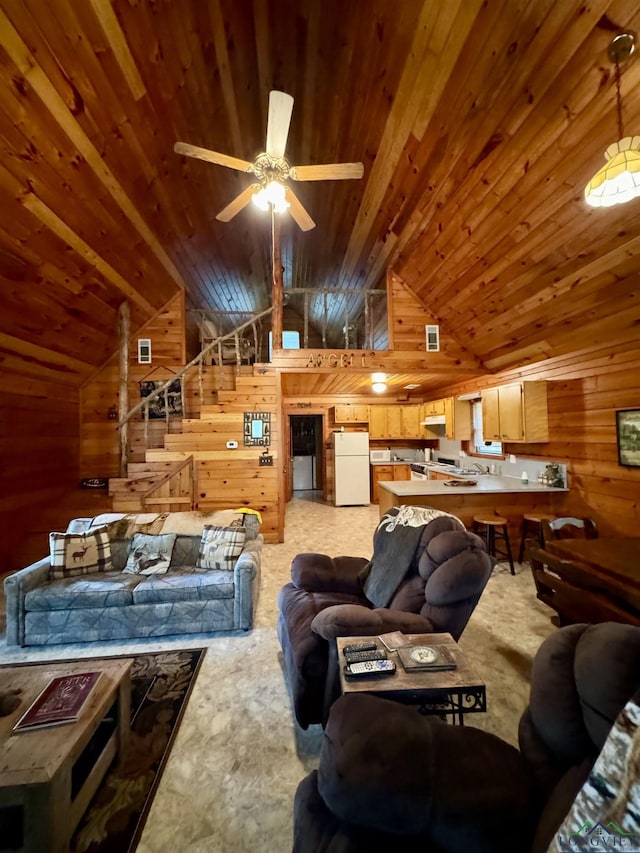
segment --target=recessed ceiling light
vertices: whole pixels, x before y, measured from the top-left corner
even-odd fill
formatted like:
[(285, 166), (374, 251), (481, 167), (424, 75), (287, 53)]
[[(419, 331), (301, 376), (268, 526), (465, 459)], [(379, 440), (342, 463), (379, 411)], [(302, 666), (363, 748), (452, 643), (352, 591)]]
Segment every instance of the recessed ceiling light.
[(412, 383), (405, 386), (404, 387), (405, 390), (412, 390), (420, 387), (420, 385), (416, 383)]

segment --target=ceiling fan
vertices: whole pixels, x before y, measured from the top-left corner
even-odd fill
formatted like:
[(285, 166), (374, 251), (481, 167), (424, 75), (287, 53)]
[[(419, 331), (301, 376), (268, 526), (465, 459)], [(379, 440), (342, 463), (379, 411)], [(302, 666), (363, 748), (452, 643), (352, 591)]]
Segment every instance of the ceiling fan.
[(216, 215), (217, 220), (226, 222), (233, 218), (253, 199), (258, 207), (266, 211), (271, 203), (276, 212), (284, 212), (287, 208), (302, 231), (306, 231), (315, 227), (315, 223), (292, 190), (285, 182), (289, 179), (299, 181), (357, 179), (363, 176), (363, 163), (346, 163), (292, 166), (284, 156), (294, 100), (292, 96), (274, 89), (270, 92), (266, 140), (266, 150), (258, 155), (254, 163), (179, 141), (173, 146), (176, 153), (196, 158), (243, 172), (255, 174), (257, 181), (244, 190)]

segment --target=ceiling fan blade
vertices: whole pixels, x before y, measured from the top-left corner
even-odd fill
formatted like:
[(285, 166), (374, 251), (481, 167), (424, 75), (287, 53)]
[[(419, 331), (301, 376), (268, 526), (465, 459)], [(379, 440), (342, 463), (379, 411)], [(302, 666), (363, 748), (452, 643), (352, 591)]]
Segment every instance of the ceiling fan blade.
[(250, 172), (253, 168), (253, 164), (243, 160), (230, 156), (182, 142), (176, 142), (174, 146), (174, 151), (179, 154), (199, 159), (243, 172)]
[(269, 97), (269, 105), (266, 140), (266, 153), (275, 158), (282, 158), (284, 155), (294, 101), (293, 97), (283, 92), (272, 90)]
[(305, 181), (310, 180), (331, 180), (354, 179), (362, 178), (364, 172), (363, 163), (338, 163), (336, 164), (329, 164), (296, 166), (291, 168), (289, 176), (295, 180)]
[(289, 212), (302, 231), (307, 231), (315, 227), (315, 223), (310, 216), (297, 197), (290, 188), (285, 187), (285, 200), (290, 204)]
[(251, 200), (254, 193), (256, 193), (260, 188), (259, 184), (252, 184), (237, 196), (224, 208), (217, 214), (216, 219), (220, 221), (227, 222), (240, 212)]

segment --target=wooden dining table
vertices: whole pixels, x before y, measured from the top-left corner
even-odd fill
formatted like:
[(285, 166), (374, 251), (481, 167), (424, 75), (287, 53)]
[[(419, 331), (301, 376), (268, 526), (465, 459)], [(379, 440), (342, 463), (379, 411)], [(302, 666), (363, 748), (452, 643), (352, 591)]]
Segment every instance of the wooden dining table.
[(627, 585), (640, 588), (640, 537), (617, 537), (613, 538), (549, 540), (545, 543), (545, 547), (549, 552), (566, 560), (570, 560)]

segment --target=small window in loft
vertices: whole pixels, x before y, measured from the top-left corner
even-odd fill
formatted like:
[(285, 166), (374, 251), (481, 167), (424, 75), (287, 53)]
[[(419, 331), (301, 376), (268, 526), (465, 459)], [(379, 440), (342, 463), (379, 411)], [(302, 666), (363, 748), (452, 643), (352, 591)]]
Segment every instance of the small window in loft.
[(502, 443), (494, 441), (485, 441), (482, 434), (482, 407), (481, 400), (473, 400), (472, 405), (473, 433), (472, 440), (474, 452), (484, 455), (492, 455), (494, 456), (503, 454)]
[[(282, 349), (300, 349), (300, 333), (297, 331), (282, 331)], [(269, 361), (271, 360), (272, 354), (272, 332), (270, 331), (268, 336), (269, 356)]]

